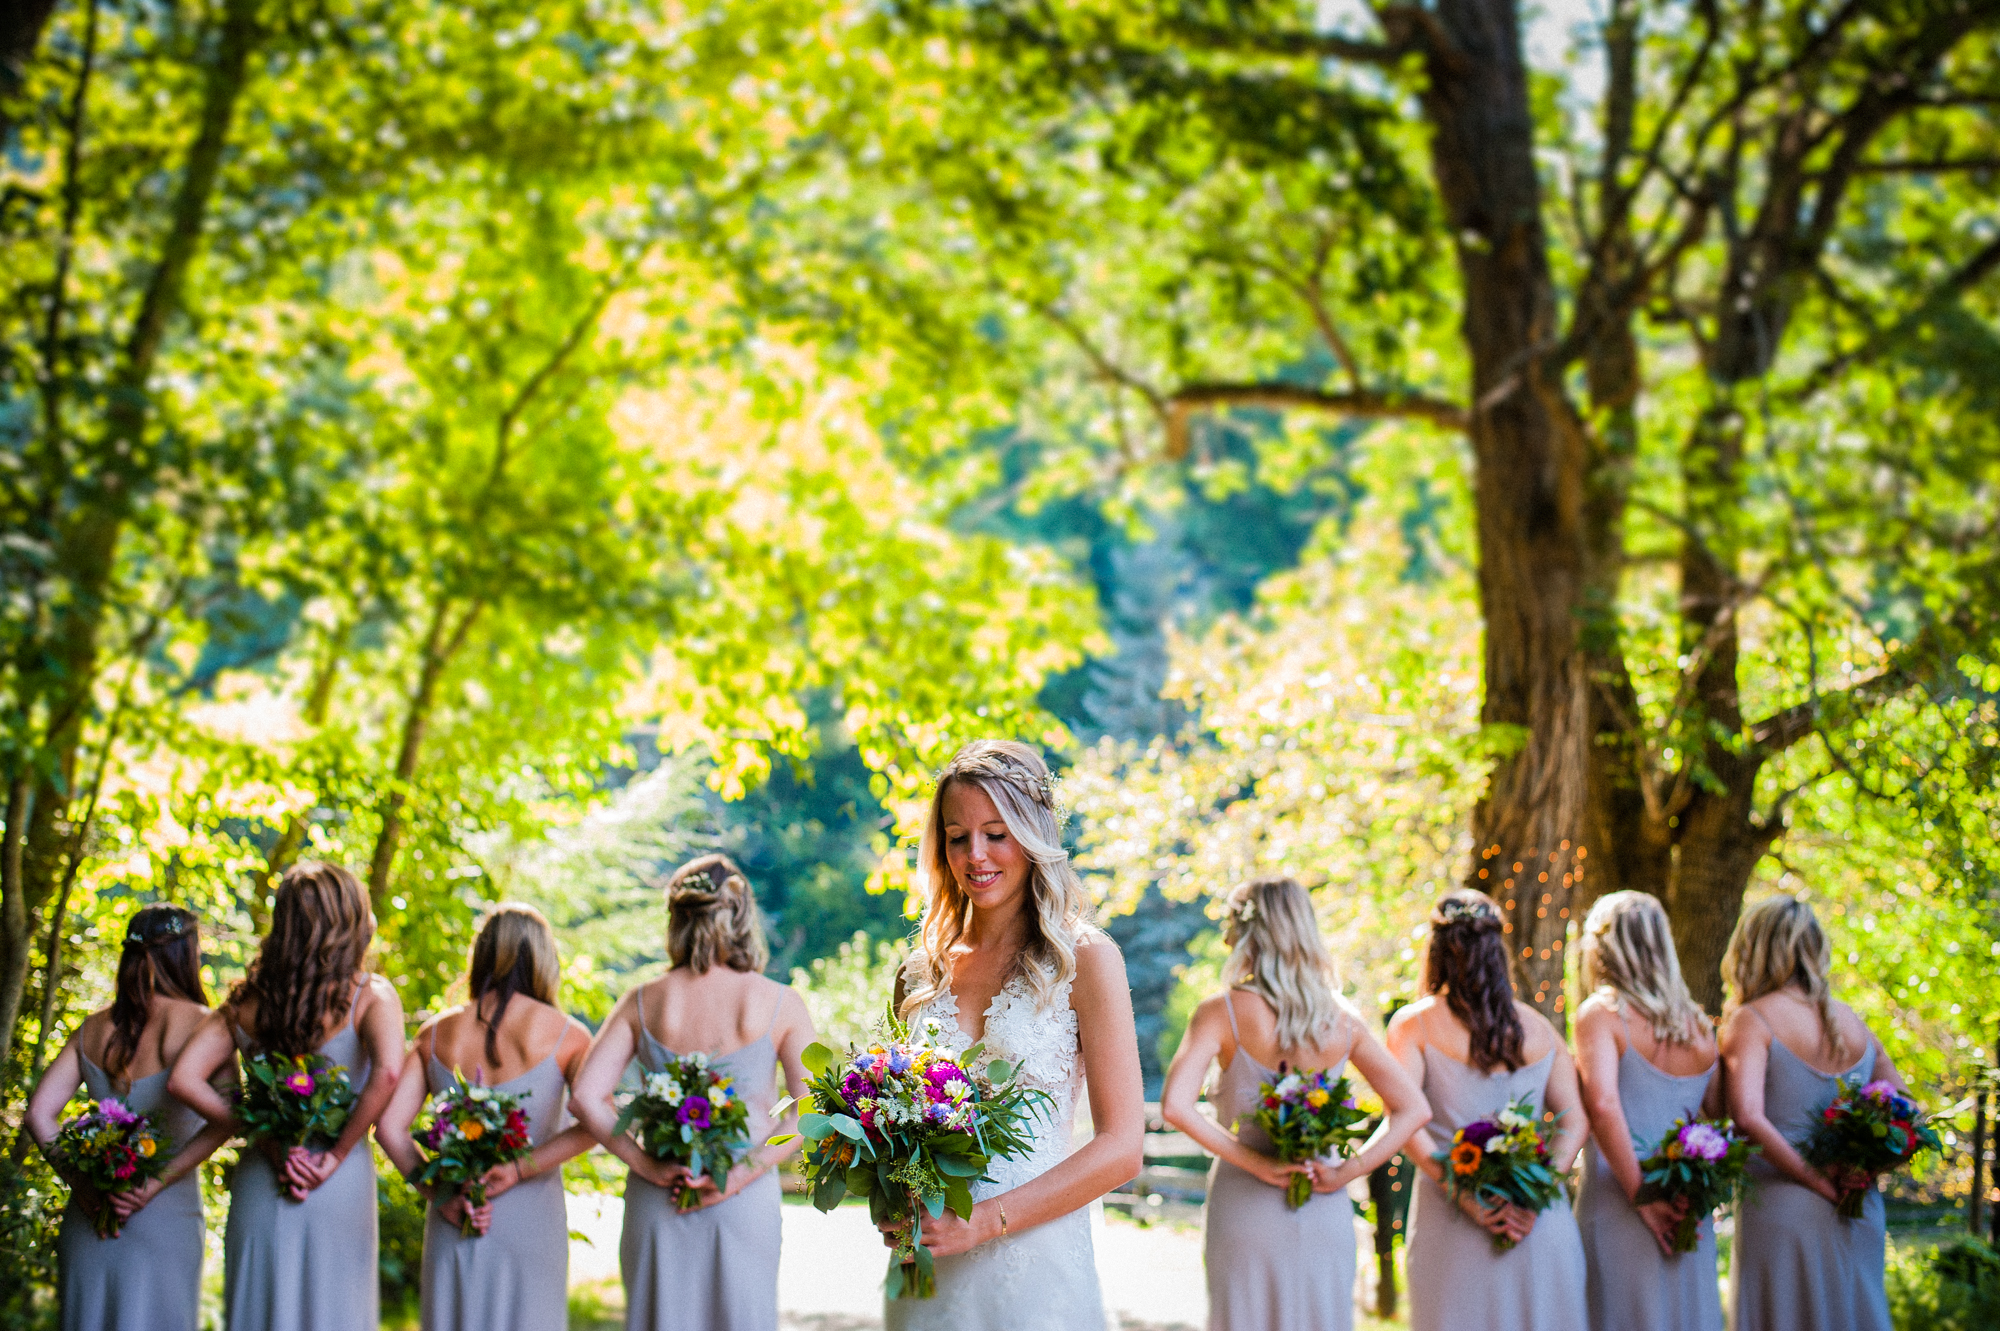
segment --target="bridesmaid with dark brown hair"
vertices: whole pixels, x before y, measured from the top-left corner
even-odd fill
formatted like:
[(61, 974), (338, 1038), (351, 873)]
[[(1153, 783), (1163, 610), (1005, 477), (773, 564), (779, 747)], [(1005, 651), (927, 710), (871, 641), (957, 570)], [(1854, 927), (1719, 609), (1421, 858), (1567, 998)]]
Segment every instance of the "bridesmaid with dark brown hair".
[[(42, 1078), (27, 1107), (25, 1126), (72, 1188), (58, 1240), (63, 1331), (197, 1331), (199, 1299), (205, 1228), (197, 1169), (230, 1135), (167, 1093), (170, 1068), (210, 1012), (200, 974), (198, 916), (178, 906), (154, 904), (134, 913), (123, 940), (113, 1004), (87, 1017)], [(81, 1084), (93, 1100), (116, 1098), (134, 1112), (153, 1116), (173, 1154), (164, 1176), (107, 1199), (71, 1173), (60, 1155), (50, 1151), (59, 1127), (59, 1115)], [(108, 1209), (123, 1225), (117, 1238), (98, 1238), (92, 1219)]]
[[(1462, 889), (1446, 894), (1432, 914), (1423, 974), (1423, 995), (1390, 1022), (1388, 1047), (1420, 1085), (1434, 1112), (1433, 1125), (1417, 1133), (1410, 1152), (1421, 1174), (1413, 1202), (1408, 1253), (1412, 1331), (1586, 1331), (1586, 1263), (1578, 1226), (1565, 1199), (1536, 1214), (1508, 1202), (1487, 1207), (1468, 1195), (1452, 1201), (1441, 1186), (1442, 1169), (1434, 1157), (1460, 1128), (1495, 1114), (1516, 1098), (1525, 1096), (1536, 1109), (1557, 1115), (1549, 1165), (1559, 1174), (1568, 1174), (1588, 1133), (1572, 1059), (1552, 1024), (1513, 995), (1500, 909), (1483, 893)], [(1502, 1235), (1516, 1246), (1497, 1252), (1492, 1240)]]
[(227, 1331), (375, 1331), (378, 1319), (376, 1174), (366, 1135), (393, 1095), (404, 1053), (402, 1009), (393, 985), (364, 968), (375, 924), (366, 894), (353, 874), (339, 866), (306, 862), (287, 870), (275, 895), (271, 927), (245, 977), (195, 1035), (172, 1069), (171, 1090), (214, 1123), (236, 1130), (231, 1103), (207, 1084), (238, 1053), (316, 1054), (347, 1070), (359, 1096), (343, 1132), (330, 1149), (246, 1149), (233, 1176), (225, 1252), (225, 1318)]

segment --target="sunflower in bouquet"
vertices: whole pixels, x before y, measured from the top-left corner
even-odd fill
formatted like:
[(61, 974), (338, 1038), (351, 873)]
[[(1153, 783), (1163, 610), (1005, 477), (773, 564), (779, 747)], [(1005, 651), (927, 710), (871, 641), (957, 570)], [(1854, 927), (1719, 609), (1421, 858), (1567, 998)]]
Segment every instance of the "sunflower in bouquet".
[[(108, 1097), (92, 1104), (59, 1124), (54, 1151), (68, 1171), (108, 1196), (134, 1190), (165, 1174), (170, 1158), (165, 1138), (150, 1116), (134, 1112), (119, 1099)], [(99, 1238), (117, 1238), (123, 1223), (107, 1203), (90, 1216), (94, 1230)]]
[[(1552, 1167), (1549, 1146), (1552, 1135), (1528, 1097), (1517, 1097), (1490, 1118), (1470, 1122), (1455, 1132), (1449, 1149), (1433, 1157), (1444, 1166), (1443, 1190), (1454, 1202), (1469, 1194), (1483, 1207), (1508, 1202), (1538, 1214), (1564, 1194), (1562, 1181)], [(1503, 1234), (1495, 1234), (1492, 1241), (1497, 1252), (1513, 1248), (1516, 1241)]]
[[(451, 1084), (431, 1098), (429, 1123), (415, 1136), (428, 1158), (412, 1180), (424, 1185), (453, 1187), (465, 1200), (468, 1210), (486, 1204), (485, 1176), (493, 1169), (531, 1154), (530, 1129), (523, 1104), (529, 1093), (503, 1093), (476, 1080), (469, 1082), (455, 1070)], [(475, 1232), (469, 1215), (460, 1222), (460, 1234), (470, 1237)]]
[(1014, 1066), (998, 1059), (979, 1066), (983, 1043), (958, 1053), (940, 1041), (938, 1024), (929, 1021), (920, 1039), (891, 1017), (889, 1039), (840, 1055), (814, 1043), (803, 1052), (811, 1110), (800, 1115), (798, 1132), (810, 1142), (802, 1166), (816, 1208), (828, 1213), (849, 1193), (867, 1198), (874, 1223), (901, 1227), (884, 1286), (890, 1298), (935, 1296), (935, 1263), (922, 1242), (924, 1218), (939, 1218), (947, 1207), (964, 1220), (972, 1216), (972, 1183), (987, 1180), (990, 1161), (1023, 1157), (1033, 1150), (1032, 1115), (1049, 1113), (1053, 1103), (1044, 1092), (1019, 1084)]

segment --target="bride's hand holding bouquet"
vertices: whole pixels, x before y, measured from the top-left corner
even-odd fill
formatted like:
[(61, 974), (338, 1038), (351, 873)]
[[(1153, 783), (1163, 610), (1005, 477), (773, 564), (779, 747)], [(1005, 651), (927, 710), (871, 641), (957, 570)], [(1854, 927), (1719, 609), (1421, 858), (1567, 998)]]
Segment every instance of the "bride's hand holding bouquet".
[(924, 1244), (925, 1224), (942, 1225), (948, 1209), (962, 1224), (973, 1218), (972, 1183), (987, 1179), (990, 1160), (1024, 1155), (1032, 1149), (1031, 1114), (1047, 1111), (1048, 1096), (1014, 1081), (1014, 1067), (998, 1060), (974, 1072), (982, 1044), (958, 1053), (938, 1043), (936, 1025), (927, 1026), (922, 1040), (912, 1039), (907, 1028), (891, 1021), (891, 1039), (839, 1059), (824, 1045), (812, 1044), (803, 1053), (813, 1111), (800, 1115), (799, 1132), (809, 1143), (802, 1166), (816, 1208), (830, 1212), (849, 1192), (868, 1198), (872, 1219), (893, 1238), (885, 1289), (890, 1297), (932, 1298), (936, 1291), (933, 1247)]

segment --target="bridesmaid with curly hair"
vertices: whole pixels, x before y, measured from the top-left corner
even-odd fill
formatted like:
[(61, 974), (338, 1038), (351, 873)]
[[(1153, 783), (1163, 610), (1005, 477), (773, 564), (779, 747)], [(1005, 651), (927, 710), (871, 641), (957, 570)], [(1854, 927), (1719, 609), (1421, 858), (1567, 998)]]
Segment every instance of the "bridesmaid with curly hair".
[[(1564, 1199), (1536, 1214), (1508, 1202), (1488, 1207), (1466, 1194), (1453, 1202), (1441, 1187), (1442, 1167), (1433, 1157), (1459, 1128), (1495, 1114), (1518, 1096), (1557, 1116), (1549, 1163), (1558, 1174), (1568, 1174), (1588, 1133), (1572, 1059), (1552, 1024), (1514, 996), (1500, 910), (1485, 894), (1463, 889), (1446, 894), (1431, 915), (1421, 998), (1399, 1012), (1390, 1024), (1388, 1046), (1423, 1091), (1434, 1113), (1433, 1125), (1415, 1135), (1410, 1153), (1422, 1174), (1412, 1204), (1408, 1258), (1412, 1331), (1586, 1331), (1585, 1256), (1576, 1221)], [(1508, 1251), (1494, 1249), (1496, 1235), (1515, 1241)]]
[(365, 1138), (393, 1094), (404, 1056), (402, 1007), (392, 984), (364, 968), (376, 924), (365, 893), (352, 872), (324, 863), (301, 863), (286, 872), (275, 894), (271, 927), (244, 979), (190, 1041), (173, 1068), (170, 1090), (213, 1122), (235, 1128), (232, 1105), (208, 1084), (239, 1053), (316, 1054), (346, 1069), (360, 1095), (341, 1136), (330, 1149), (245, 1149), (233, 1177), (225, 1251), (225, 1322), (227, 1331), (374, 1331), (378, 1321), (376, 1172)]

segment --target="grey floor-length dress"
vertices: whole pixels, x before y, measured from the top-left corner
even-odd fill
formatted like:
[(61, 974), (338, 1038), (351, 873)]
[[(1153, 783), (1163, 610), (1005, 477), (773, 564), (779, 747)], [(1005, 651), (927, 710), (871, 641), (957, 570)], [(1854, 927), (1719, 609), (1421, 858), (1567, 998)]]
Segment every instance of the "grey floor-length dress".
[[(1721, 1331), (1723, 1323), (1712, 1215), (1701, 1222), (1697, 1249), (1672, 1257), (1665, 1255), (1617, 1181), (1594, 1138), (1587, 1147), (1577, 1213), (1588, 1269), (1588, 1306), (1592, 1331)], [(1699, 1075), (1677, 1076), (1658, 1069), (1628, 1043), (1618, 1063), (1618, 1088), (1627, 1127), (1639, 1159), (1648, 1157), (1678, 1119), (1695, 1117), (1717, 1069), (1715, 1065)]]
[[(1352, 1203), (1344, 1193), (1314, 1193), (1299, 1211), (1287, 1208), (1283, 1191), (1218, 1158), (1211, 1167), (1205, 1211), (1204, 1247), (1211, 1331), (1351, 1331), (1356, 1258)], [(1220, 1124), (1233, 1125), (1241, 1143), (1269, 1155), (1271, 1142), (1251, 1119), (1260, 1101), (1260, 1083), (1278, 1081), (1281, 1074), (1250, 1057), (1238, 1040), (1234, 1056), (1220, 1077), (1212, 1099)], [(1233, 1035), (1237, 1027), (1232, 1001), (1225, 994)]]
[[(1408, 1258), (1412, 1331), (1586, 1331), (1585, 1261), (1577, 1224), (1566, 1202), (1560, 1199), (1539, 1215), (1529, 1236), (1511, 1251), (1495, 1251), (1490, 1234), (1467, 1218), (1428, 1174), (1420, 1174), (1412, 1206)], [(1541, 1107), (1555, 1052), (1512, 1072), (1481, 1073), (1425, 1045), (1423, 1089), (1433, 1109), (1432, 1136), (1445, 1141), (1461, 1126), (1494, 1115), (1515, 1097), (1525, 1095)]]
[[(433, 1206), (427, 1213), (420, 1287), (422, 1325), (425, 1331), (563, 1331), (567, 1324), (568, 1228), (561, 1169), (552, 1169), (524, 1181), (492, 1201), (493, 1218), (486, 1234), (466, 1237)], [(537, 1146), (564, 1129), (567, 1085), (557, 1057), (562, 1040), (546, 1059), (525, 1074), (494, 1086), (493, 1090), (527, 1095), (523, 1108), (530, 1119), (530, 1141)], [(434, 1095), (452, 1084), (452, 1073), (432, 1054), (426, 1061), (428, 1091)]]
[[(99, 1239), (82, 1207), (72, 1199), (63, 1214), (58, 1244), (61, 1296), (61, 1325), (65, 1331), (198, 1331), (204, 1229), (198, 1170), (162, 1191), (126, 1222), (117, 1238)], [(168, 1151), (177, 1152), (206, 1126), (202, 1116), (167, 1093), (168, 1069), (134, 1081), (123, 1094), (116, 1091), (110, 1074), (86, 1057), (81, 1058), (84, 1083), (93, 1100), (118, 1098), (133, 1112), (152, 1116), (165, 1137)]]
[[(781, 1236), (781, 1187), (774, 1169), (725, 1202), (686, 1213), (678, 1212), (674, 1189), (663, 1189), (635, 1175), (628, 1175), (619, 1263), (627, 1300), (627, 1331), (775, 1331), (778, 1317), (777, 1283)], [(775, 1102), (776, 1051), (768, 1031), (746, 1047), (710, 1059), (710, 1069), (733, 1078), (749, 1108), (752, 1143), (769, 1134), (769, 1111)], [(638, 1061), (647, 1072), (659, 1072), (677, 1055), (654, 1038), (641, 1022)]]
[[(1757, 1155), (1749, 1166), (1753, 1183), (1739, 1203), (1731, 1273), (1733, 1331), (1891, 1331), (1885, 1287), (1885, 1214), (1880, 1194), (1870, 1192), (1860, 1219), (1843, 1219), (1831, 1202), (1785, 1177)], [(1857, 1086), (1867, 1080), (1876, 1055), (1872, 1040), (1852, 1068), (1839, 1075), (1823, 1073), (1806, 1064), (1774, 1037), (1771, 1041), (1765, 1077), (1765, 1112), (1771, 1124), (1789, 1141), (1800, 1146), (1842, 1082)]]
[[(298, 1202), (280, 1193), (277, 1172), (259, 1148), (246, 1146), (234, 1173), (225, 1246), (225, 1314), (227, 1331), (375, 1331), (378, 1325), (377, 1220), (376, 1174), (372, 1152), (365, 1141), (357, 1146), (329, 1179)], [(371, 1072), (355, 1022), (359, 991), (357, 987), (347, 1023), (315, 1052), (346, 1069), (357, 1092), (367, 1084)], [(237, 1031), (238, 1045), (253, 1053), (248, 1037)]]

